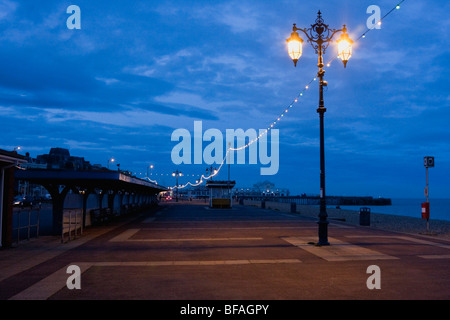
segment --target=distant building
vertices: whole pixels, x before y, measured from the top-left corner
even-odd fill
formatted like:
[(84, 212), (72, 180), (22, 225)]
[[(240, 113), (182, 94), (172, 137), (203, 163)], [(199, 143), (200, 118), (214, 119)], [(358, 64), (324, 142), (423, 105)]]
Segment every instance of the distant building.
[(281, 188), (275, 187), (275, 184), (266, 180), (267, 181), (260, 182), (255, 184), (251, 187), (236, 187), (233, 191), (233, 196), (236, 197), (278, 197), (289, 196), (289, 189), (285, 188)]
[(35, 161), (36, 164), (46, 164), (48, 169), (54, 169), (77, 170), (88, 170), (92, 169), (92, 165), (87, 161), (84, 160), (84, 157), (77, 157), (71, 156), (68, 149), (60, 148), (51, 148), (49, 154), (38, 155)]
[[(28, 161), (20, 165), (21, 168), (28, 169), (57, 170), (72, 170), (76, 171), (89, 170), (108, 170), (100, 166), (94, 166), (89, 163), (89, 161), (85, 161), (84, 157), (77, 157), (71, 156), (69, 150), (64, 148), (51, 148), (48, 154), (39, 155), (35, 158), (30, 157), (29, 152), (23, 157)], [(31, 197), (37, 199), (44, 199), (48, 197), (48, 191), (41, 185), (29, 183), (28, 181), (20, 181), (16, 181), (16, 194), (22, 197)]]
[[(291, 195), (289, 189), (285, 188), (279, 188), (275, 186), (275, 184), (268, 181), (265, 181), (254, 184), (252, 187), (235, 187), (232, 191), (232, 195), (234, 198), (245, 197), (252, 197), (256, 198), (267, 197), (282, 197)], [(190, 186), (185, 188), (179, 189), (179, 197), (186, 199), (208, 199), (210, 196), (210, 190), (205, 184), (197, 186)]]
[(210, 194), (209, 188), (206, 187), (206, 185), (200, 185), (198, 186), (191, 186), (184, 188), (179, 189), (178, 193), (180, 197), (187, 199), (205, 199), (209, 198)]

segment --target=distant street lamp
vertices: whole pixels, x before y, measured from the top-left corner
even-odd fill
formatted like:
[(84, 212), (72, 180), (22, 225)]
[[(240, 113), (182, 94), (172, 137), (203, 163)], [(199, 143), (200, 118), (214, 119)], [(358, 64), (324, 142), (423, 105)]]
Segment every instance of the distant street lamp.
[(153, 169), (154, 167), (154, 165), (149, 165), (147, 168), (147, 177), (149, 177), (149, 169)]
[(212, 179), (215, 174), (217, 174), (217, 170), (215, 167), (214, 169), (212, 165), (211, 167), (206, 169), (207, 175), (209, 171), (209, 173), (211, 177), (211, 181), (214, 180)]
[(332, 40), (333, 36), (338, 32), (342, 32), (341, 38), (337, 40), (338, 48), (338, 56), (343, 62), (345, 67), (352, 54), (352, 41), (348, 36), (345, 24), (341, 30), (330, 29), (324, 22), (321, 16), (321, 12), (318, 10), (318, 16), (311, 28), (300, 29), (296, 27), (296, 24), (293, 25), (291, 36), (287, 41), (288, 47), (288, 52), (295, 65), (302, 54), (302, 45), (303, 41), (296, 31), (302, 31), (305, 35), (318, 56), (318, 64), (319, 70), (317, 76), (319, 79), (319, 106), (317, 110), (320, 118), (320, 209), (318, 225), (318, 229), (319, 238), (318, 245), (329, 245), (328, 238), (328, 226), (326, 206), (325, 181), (324, 128), (324, 114), (327, 110), (324, 106), (323, 91), (323, 86), (327, 86), (327, 82), (323, 80), (324, 73), (323, 54)]
[(429, 234), (429, 220), (430, 214), (429, 193), (428, 168), (430, 168), (434, 167), (435, 161), (434, 162), (434, 157), (430, 156), (426, 156), (425, 158), (424, 156), (424, 165), (426, 169), (426, 185), (425, 189), (426, 203), (422, 203), (422, 218), (427, 220), (427, 234)]
[(182, 175), (181, 171), (177, 170), (176, 171), (172, 173), (172, 176), (176, 177), (176, 202), (178, 202), (178, 177)]
[(22, 147), (18, 146), (14, 148), (14, 151), (17, 152), (17, 151), (22, 149), (20, 148)]
[(109, 170), (109, 166), (110, 162), (114, 162), (116, 160), (114, 158), (110, 158), (109, 160), (108, 158), (107, 167)]

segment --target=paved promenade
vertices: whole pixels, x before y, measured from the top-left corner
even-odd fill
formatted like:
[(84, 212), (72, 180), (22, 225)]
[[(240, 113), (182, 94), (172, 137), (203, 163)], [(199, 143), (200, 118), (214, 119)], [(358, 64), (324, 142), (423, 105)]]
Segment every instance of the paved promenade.
[[(354, 225), (331, 220), (329, 226), (329, 246), (317, 247), (317, 219), (294, 214), (237, 205), (230, 209), (210, 209), (205, 204), (173, 203), (160, 205), (158, 209), (103, 226), (86, 229), (82, 237), (64, 244), (54, 237), (43, 237), (22, 243), (18, 247), (0, 250), (0, 300), (13, 300), (87, 300), (96, 299), (119, 300), (337, 300), (343, 299), (360, 300), (448, 300), (450, 296), (450, 240), (430, 236), (401, 233)], [(69, 266), (80, 267), (80, 288), (68, 289), (67, 281), (71, 274), (66, 272)]]

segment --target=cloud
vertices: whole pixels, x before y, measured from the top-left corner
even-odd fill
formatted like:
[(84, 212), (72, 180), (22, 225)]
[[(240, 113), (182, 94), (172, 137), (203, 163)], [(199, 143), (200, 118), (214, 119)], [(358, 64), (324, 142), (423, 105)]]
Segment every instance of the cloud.
[(212, 4), (206, 3), (185, 4), (184, 7), (181, 3), (176, 6), (167, 6), (167, 4), (161, 5), (154, 10), (163, 16), (177, 17), (186, 16), (208, 23), (212, 22), (226, 25), (232, 32), (237, 33), (244, 32), (250, 30), (256, 30), (259, 26), (259, 15), (260, 11), (256, 10), (254, 4), (251, 5), (240, 1), (226, 1)]
[(159, 114), (151, 111), (133, 108), (131, 109), (113, 112), (109, 111), (102, 112), (96, 111), (74, 111), (62, 109), (42, 109), (42, 116), (48, 123), (74, 121), (84, 121), (97, 123), (106, 125), (110, 125), (124, 128), (140, 126), (141, 127), (149, 127), (162, 123), (160, 122), (170, 123), (176, 126), (177, 123), (185, 123), (187, 119), (185, 119), (177, 115), (166, 115), (163, 117)]
[(187, 110), (193, 118), (207, 120), (219, 120), (224, 123), (227, 123), (226, 118), (231, 107), (238, 113), (248, 106), (245, 102), (238, 100), (232, 100), (226, 99), (218, 101), (216, 98), (204, 97), (200, 94), (183, 91), (172, 91), (165, 95), (155, 97), (154, 100), (157, 102), (166, 104), (172, 106), (178, 110), (181, 108)]
[(259, 15), (259, 13), (256, 9), (255, 11), (253, 6), (248, 6), (240, 2), (233, 2), (214, 8), (213, 10), (218, 22), (224, 24), (230, 28), (232, 32), (237, 33), (256, 30), (260, 29), (261, 25)]
[[(80, 151), (89, 161), (103, 163), (111, 151), (119, 158), (124, 168), (134, 162), (159, 161), (160, 167), (172, 172), (170, 135), (175, 128), (193, 129), (193, 120), (203, 120), (203, 128), (232, 129), (265, 129), (292, 101), (317, 73), (317, 56), (305, 40), (302, 60), (295, 69), (286, 52), (286, 40), (294, 23), (306, 27), (313, 23), (317, 12), (317, 3), (295, 3), (291, 1), (166, 1), (130, 3), (119, 1), (81, 1), (82, 29), (77, 31), (66, 29), (66, 5), (52, 1), (41, 2), (0, 0), (0, 70), (0, 124), (2, 131), (0, 146), (24, 145), (33, 152), (48, 152), (50, 147), (59, 145)], [(345, 70), (339, 60), (326, 70), (325, 79), (330, 84), (325, 88), (327, 169), (330, 165), (331, 188), (339, 191), (341, 183), (349, 194), (359, 189), (337, 180), (338, 172), (346, 172), (346, 181), (356, 182), (363, 175), (378, 184), (369, 190), (383, 190), (381, 176), (407, 176), (402, 168), (386, 171), (392, 158), (411, 163), (420, 153), (431, 150), (441, 162), (450, 161), (447, 126), (449, 98), (443, 61), (449, 60), (447, 2), (438, 0), (435, 7), (441, 8), (432, 15), (422, 14), (429, 5), (426, 1), (406, 2), (385, 20), (381, 30), (374, 30), (355, 45), (352, 57)], [(280, 123), (280, 172), (274, 179), (298, 192), (318, 191), (318, 177), (313, 176), (318, 164), (318, 82), (313, 82), (310, 89)], [(347, 0), (326, 2), (323, 12), (326, 23), (335, 28), (346, 22), (352, 37), (364, 31), (367, 4)], [(240, 171), (240, 185), (252, 185), (258, 175), (251, 169)], [(384, 0), (379, 4), (383, 13), (394, 5)], [(332, 59), (335, 53), (332, 43), (324, 58)], [(407, 184), (398, 179), (398, 189)], [(346, 160), (353, 165), (344, 170)]]
[(177, 104), (184, 104), (194, 106), (200, 108), (211, 108), (213, 103), (208, 102), (203, 99), (200, 95), (187, 92), (182, 92), (176, 91), (178, 92), (170, 92), (169, 94), (162, 96), (158, 96), (153, 99), (158, 102)]
[(4, 0), (0, 1), (0, 22), (2, 22), (2, 20), (8, 20), (16, 10), (18, 6), (18, 4), (19, 3), (8, 0)]
[(114, 78), (107, 78), (99, 77), (95, 77), (96, 80), (103, 82), (107, 85), (114, 84), (119, 82), (120, 81)]
[(126, 67), (124, 68), (124, 72), (130, 73), (136, 75), (147, 77), (152, 77), (155, 73), (156, 72), (155, 68), (152, 67), (147, 65), (138, 65), (140, 66), (130, 67)]

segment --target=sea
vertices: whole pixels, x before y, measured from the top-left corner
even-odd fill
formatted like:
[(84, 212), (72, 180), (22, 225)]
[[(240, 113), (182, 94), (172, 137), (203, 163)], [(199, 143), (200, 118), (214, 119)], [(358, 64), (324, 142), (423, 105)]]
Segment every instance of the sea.
[[(386, 206), (363, 206), (369, 208), (372, 213), (390, 214), (394, 215), (414, 217), (421, 218), (421, 204), (427, 200), (424, 198), (415, 199), (397, 198), (391, 198), (392, 205)], [(430, 208), (430, 220), (443, 220), (450, 221), (450, 199), (433, 199), (429, 198)], [(341, 209), (359, 211), (361, 206), (340, 206)], [(334, 208), (336, 206), (329, 206)]]

